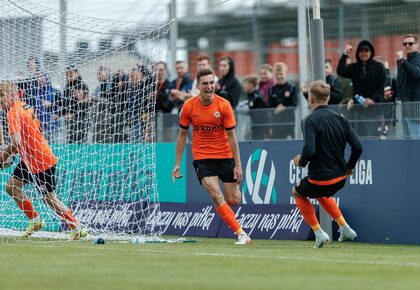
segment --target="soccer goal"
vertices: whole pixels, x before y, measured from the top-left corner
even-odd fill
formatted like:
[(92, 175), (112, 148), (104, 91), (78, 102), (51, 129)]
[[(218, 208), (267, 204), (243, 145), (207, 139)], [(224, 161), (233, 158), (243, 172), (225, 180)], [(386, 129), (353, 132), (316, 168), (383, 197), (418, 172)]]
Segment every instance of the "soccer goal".
[(160, 236), (160, 228), (147, 220), (149, 215), (160, 208), (156, 182), (155, 129), (155, 102), (158, 77), (155, 67), (158, 61), (163, 60), (163, 51), (171, 23), (147, 24), (139, 22), (110, 21), (65, 13), (41, 6), (35, 1), (12, 1), (0, 0), (0, 92), (2, 96), (1, 120), (3, 137), (1, 153), (11, 151), (15, 158), (5, 155), (0, 165), (0, 238), (60, 239), (80, 239), (81, 230), (88, 232), (88, 238), (102, 237), (115, 240)]

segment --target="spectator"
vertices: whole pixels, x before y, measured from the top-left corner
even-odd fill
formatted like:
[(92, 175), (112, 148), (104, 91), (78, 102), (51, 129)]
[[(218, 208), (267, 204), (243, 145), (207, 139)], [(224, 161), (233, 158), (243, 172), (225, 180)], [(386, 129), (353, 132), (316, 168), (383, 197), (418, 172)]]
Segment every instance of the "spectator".
[(395, 111), (395, 107), (391, 104), (394, 104), (398, 94), (397, 89), (397, 80), (390, 74), (389, 65), (388, 61), (387, 61), (381, 57), (375, 57), (375, 60), (383, 64), (386, 72), (386, 77), (384, 91), (384, 100), (385, 104), (383, 106), (384, 121), (379, 139), (383, 140), (386, 139), (392, 126), (393, 126), (396, 120)]
[(97, 77), (99, 84), (96, 88), (93, 97), (93, 99), (96, 103), (94, 123), (95, 125), (93, 137), (93, 142), (102, 143), (112, 142), (112, 135), (110, 131), (111, 125), (111, 119), (109, 109), (110, 111), (110, 101), (112, 86), (112, 74), (110, 69), (106, 67), (101, 65), (98, 69), (97, 73)]
[[(151, 135), (147, 132), (152, 132), (151, 122), (146, 121), (156, 119), (156, 122), (156, 123), (161, 122), (161, 124), (157, 124), (158, 126), (162, 126), (164, 130), (156, 132), (161, 141), (166, 142), (170, 142), (175, 140), (176, 136), (175, 137), (176, 131), (174, 127), (173, 121), (177, 116), (176, 112), (178, 108), (174, 110), (174, 114), (170, 114), (177, 102), (173, 102), (173, 96), (171, 95), (171, 91), (174, 85), (175, 84), (168, 81), (167, 76), (167, 65), (164, 61), (159, 61), (155, 66), (157, 79), (157, 83), (156, 92), (152, 92), (150, 95), (150, 99), (151, 101), (155, 100), (156, 101), (155, 112), (154, 112), (150, 112), (147, 114), (143, 114), (142, 121), (143, 122), (150, 125), (146, 128), (146, 139), (151, 139), (147, 136)], [(161, 118), (157, 119), (155, 113), (156, 112), (164, 113)], [(180, 86), (182, 86), (182, 82), (181, 80)]]
[(216, 85), (216, 94), (228, 100), (234, 110), (238, 104), (239, 100), (242, 93), (242, 89), (240, 83), (235, 77), (235, 69), (233, 60), (229, 57), (221, 57), (219, 64), (219, 69), (221, 76), (219, 80)]
[(331, 86), (330, 87), (330, 98), (328, 104), (330, 105), (339, 104), (342, 100), (343, 99), (342, 92), (342, 88), (340, 79), (333, 75), (333, 67), (331, 59), (326, 59), (325, 62), (325, 67), (326, 83)]
[[(403, 37), (402, 43), (404, 51), (397, 51), (397, 58), (398, 71), (397, 80), (398, 94), (403, 103), (414, 102), (420, 102), (420, 55), (418, 52), (419, 45), (418, 44), (418, 37), (412, 34), (408, 34)], [(414, 139), (420, 138), (420, 136), (419, 105), (409, 105), (405, 104), (403, 108), (405, 128), (405, 135)]]
[(187, 63), (183, 61), (176, 61), (176, 70), (177, 78), (172, 81), (171, 86), (170, 95), (170, 99), (172, 103), (172, 112), (174, 115), (178, 115), (179, 111), (183, 104), (186, 93), (188, 93), (191, 86), (190, 84), (191, 82), (189, 74), (187, 70)]
[[(328, 103), (329, 105), (333, 105), (341, 103), (343, 96), (342, 98), (342, 93), (341, 80), (332, 74), (333, 70), (332, 66), (332, 62), (330, 59), (326, 59), (325, 62), (325, 69), (326, 83), (331, 86), (330, 87), (330, 97)], [(308, 99), (308, 91), (304, 88), (303, 87), (302, 92), (306, 99)]]
[(274, 69), (276, 80), (276, 84), (269, 89), (269, 96), (270, 101), (269, 106), (274, 108), (274, 115), (272, 115), (272, 122), (275, 124), (270, 131), (271, 138), (276, 139), (292, 139), (294, 136), (294, 125), (295, 119), (294, 114), (294, 110), (285, 108), (290, 107), (296, 107), (297, 103), (297, 90), (295, 85), (288, 82), (287, 79), (287, 75), (288, 65), (282, 62), (279, 62), (274, 65)]
[(129, 83), (127, 93), (127, 97), (129, 101), (130, 126), (131, 128), (130, 138), (131, 142), (140, 142), (144, 140), (144, 135), (145, 131), (143, 126), (145, 126), (143, 120), (143, 116), (147, 116), (151, 111), (152, 108), (149, 108), (148, 95), (148, 87), (146, 75), (148, 75), (145, 67), (141, 66), (135, 68), (130, 71), (129, 76)]
[(167, 63), (161, 61), (156, 64), (157, 76), (157, 82), (156, 95), (151, 97), (156, 100), (156, 105), (155, 107), (156, 111), (160, 111), (164, 113), (170, 113), (172, 109), (172, 103), (169, 99), (170, 92), (171, 88), (171, 84), (167, 78)]
[(130, 134), (130, 130), (129, 121), (130, 118), (129, 101), (127, 93), (128, 85), (128, 76), (124, 74), (123, 70), (119, 70), (113, 77), (112, 81), (112, 85), (110, 101), (111, 126), (111, 130), (113, 138), (113, 143), (123, 143), (128, 142)]
[[(347, 106), (348, 110), (352, 109), (355, 101), (359, 103), (358, 98), (364, 107), (359, 106), (354, 108), (355, 118), (359, 121), (356, 125), (356, 131), (359, 135), (369, 137), (377, 136), (380, 123), (383, 118), (379, 112), (368, 108), (375, 104), (383, 102), (384, 96), (384, 87), (386, 76), (385, 68), (382, 64), (374, 60), (374, 47), (368, 40), (362, 40), (358, 45), (356, 52), (356, 58), (357, 62), (352, 64), (346, 65), (346, 61), (354, 48), (350, 45), (346, 46), (338, 64), (337, 71), (338, 75), (351, 79), (353, 84), (354, 98), (348, 102)], [(376, 118), (379, 122), (374, 122), (370, 124), (364, 120), (370, 120)], [(356, 97), (357, 95), (363, 98)]]
[(89, 120), (88, 115), (89, 108), (91, 99), (90, 100), (88, 86), (80, 80), (74, 84), (71, 91), (72, 95), (68, 104), (69, 104), (67, 108), (70, 114), (69, 120), (68, 133), (68, 143), (85, 143), (87, 139), (87, 133)]
[(36, 106), (35, 106), (38, 118), (41, 124), (43, 133), (49, 143), (55, 143), (59, 141), (60, 137), (60, 121), (56, 119), (54, 121), (53, 116), (56, 112), (56, 99), (60, 99), (61, 93), (57, 89), (53, 88), (47, 76), (41, 76), (36, 80), (38, 85), (38, 90), (35, 97)]
[(28, 58), (27, 63), (28, 78), (23, 81), (22, 85), (23, 97), (23, 101), (32, 106), (36, 109), (37, 101), (37, 96), (39, 89), (38, 79), (47, 74), (44, 72), (42, 72), (41, 66), (39, 62), (36, 58), (32, 56)]
[(256, 75), (246, 75), (243, 81), (243, 85), (244, 89), (247, 94), (248, 100), (249, 113), (251, 118), (251, 134), (252, 140), (262, 140), (267, 137), (267, 133), (266, 126), (262, 126), (266, 123), (266, 112), (263, 110), (257, 110), (267, 107), (263, 96), (257, 91), (257, 87), (258, 79)]
[[(340, 80), (342, 87), (342, 94), (343, 98), (341, 103), (343, 104), (347, 104), (349, 102), (348, 101), (352, 100), (354, 95), (353, 92), (353, 85), (351, 79), (338, 76), (339, 81)], [(350, 57), (346, 59), (346, 65), (348, 65), (352, 63), (352, 59)]]
[(90, 104), (89, 91), (87, 85), (83, 82), (78, 70), (73, 66), (67, 67), (66, 78), (67, 76), (66, 86), (63, 93), (63, 97), (57, 101), (57, 115), (52, 116), (54, 121), (59, 117), (63, 117), (65, 121), (66, 133), (67, 134), (66, 138), (68, 143), (81, 143), (86, 142), (87, 137), (88, 119), (88, 112)]
[(259, 76), (258, 91), (264, 98), (265, 104), (269, 104), (269, 88), (270, 88), (275, 85), (275, 81), (273, 78), (273, 69), (271, 65), (267, 64), (261, 64), (259, 68)]

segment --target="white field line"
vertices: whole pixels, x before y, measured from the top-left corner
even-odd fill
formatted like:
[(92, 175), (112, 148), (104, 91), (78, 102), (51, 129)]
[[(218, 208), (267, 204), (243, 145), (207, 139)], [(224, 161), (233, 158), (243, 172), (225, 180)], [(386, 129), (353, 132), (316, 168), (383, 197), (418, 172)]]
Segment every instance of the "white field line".
[[(89, 245), (89, 247), (83, 246), (71, 247), (77, 249), (107, 251), (140, 252), (148, 254), (176, 255), (181, 256), (220, 257), (236, 258), (255, 259), (287, 260), (292, 261), (307, 261), (327, 263), (349, 264), (358, 265), (379, 265), (390, 266), (409, 267), (420, 268), (420, 263), (414, 262), (401, 262), (381, 260), (362, 260), (336, 259), (317, 257), (290, 256), (278, 255), (272, 255), (268, 256), (260, 255), (249, 255), (249, 253), (238, 254), (232, 253), (218, 253), (196, 252), (192, 252), (189, 250), (182, 251), (165, 249), (166, 250), (142, 249), (140, 244), (138, 249), (118, 248), (108, 248), (105, 246), (99, 246)], [(38, 243), (30, 246), (32, 247), (49, 248), (54, 248), (57, 246)], [(320, 253), (323, 249), (314, 249), (308, 248), (308, 251), (317, 251)], [(11, 245), (16, 246), (19, 244), (8, 244)], [(238, 248), (248, 246), (238, 246)]]

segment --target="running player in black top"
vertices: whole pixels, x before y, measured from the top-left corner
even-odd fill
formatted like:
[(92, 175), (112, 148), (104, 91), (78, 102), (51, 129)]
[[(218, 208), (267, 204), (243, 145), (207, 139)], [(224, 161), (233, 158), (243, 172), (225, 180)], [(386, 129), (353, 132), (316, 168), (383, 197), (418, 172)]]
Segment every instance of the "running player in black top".
[[(309, 162), (308, 171), (308, 176), (302, 179), (292, 190), (297, 205), (306, 221), (314, 231), (316, 239), (314, 248), (319, 248), (330, 241), (330, 237), (321, 228), (318, 221), (311, 203), (308, 198), (316, 198), (320, 204), (337, 223), (340, 228), (339, 242), (346, 240), (354, 240), (357, 236), (356, 232), (349, 227), (332, 196), (345, 185), (346, 177), (351, 175), (356, 164), (362, 152), (362, 146), (358, 137), (346, 119), (326, 107), (330, 97), (330, 86), (323, 81), (314, 81), (310, 87), (308, 101), (313, 112), (301, 122), (304, 138), (304, 144), (302, 155), (297, 155), (294, 159), (294, 165), (305, 167)], [(347, 142), (351, 147), (351, 156), (347, 162), (343, 159)]]

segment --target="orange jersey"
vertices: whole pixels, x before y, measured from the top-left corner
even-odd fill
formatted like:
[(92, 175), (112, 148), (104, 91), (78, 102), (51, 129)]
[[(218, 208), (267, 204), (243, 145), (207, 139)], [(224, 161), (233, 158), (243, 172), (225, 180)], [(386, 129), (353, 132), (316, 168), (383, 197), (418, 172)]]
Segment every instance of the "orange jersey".
[(14, 104), (10, 109), (7, 114), (10, 135), (20, 133), (21, 141), (18, 147), (18, 151), (21, 159), (32, 173), (35, 174), (46, 170), (57, 164), (57, 160), (47, 142), (41, 131), (41, 125), (34, 111), (34, 108), (22, 101), (18, 100)]
[(213, 102), (206, 106), (201, 103), (199, 96), (195, 96), (185, 102), (180, 113), (180, 126), (185, 129), (188, 129), (191, 123), (193, 130), (193, 135), (192, 150), (194, 160), (209, 159), (216, 159), (233, 158), (233, 154), (229, 142), (226, 130), (234, 129), (236, 124), (234, 113), (229, 101), (219, 96), (215, 95)]

